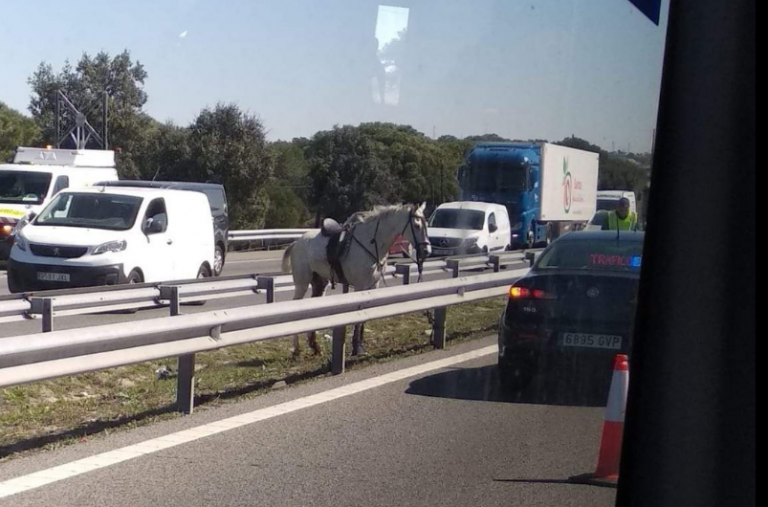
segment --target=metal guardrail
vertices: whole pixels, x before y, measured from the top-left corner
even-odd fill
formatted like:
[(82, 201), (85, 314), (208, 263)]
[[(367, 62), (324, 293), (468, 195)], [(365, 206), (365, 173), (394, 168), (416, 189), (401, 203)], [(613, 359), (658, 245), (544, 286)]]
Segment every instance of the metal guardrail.
[[(528, 272), (527, 268), (476, 276), (444, 280), (310, 299), (185, 315), (179, 315), (180, 287), (167, 287), (172, 318), (160, 318), (143, 321), (140, 326), (113, 324), (78, 329), (4, 338), (0, 350), (0, 388), (177, 356), (180, 364), (177, 382), (177, 403), (179, 410), (189, 413), (193, 410), (194, 388), (194, 354), (221, 348), (277, 338), (319, 329), (334, 328), (331, 367), (333, 374), (344, 373), (346, 326), (388, 317), (434, 309), (433, 344), (437, 349), (445, 347), (446, 308), (450, 306), (505, 295), (512, 283)], [(275, 278), (258, 280), (274, 290)]]
[(318, 231), (316, 229), (270, 229), (266, 230), (248, 230), (230, 231), (228, 239), (232, 243), (237, 242), (271, 240), (295, 240), (303, 237), (306, 233)]
[[(170, 302), (169, 286), (179, 286), (180, 304), (200, 303), (204, 301), (247, 296), (255, 294), (267, 294), (267, 301), (274, 301), (276, 292), (292, 292), (294, 288), (292, 276), (288, 275), (266, 278), (254, 275), (182, 281), (157, 284), (143, 284), (136, 286), (116, 286), (85, 288), (7, 296), (0, 300), (0, 323), (17, 322), (41, 316), (43, 332), (51, 332), (54, 328), (54, 318), (59, 317), (167, 306)], [(423, 264), (423, 275), (432, 275), (449, 271), (456, 277), (460, 271), (491, 267), (497, 272), (507, 264), (516, 264), (524, 261), (521, 253), (510, 253), (503, 256), (478, 256), (428, 261)], [(399, 263), (387, 266), (385, 276), (402, 277), (409, 284), (417, 269), (414, 263)]]

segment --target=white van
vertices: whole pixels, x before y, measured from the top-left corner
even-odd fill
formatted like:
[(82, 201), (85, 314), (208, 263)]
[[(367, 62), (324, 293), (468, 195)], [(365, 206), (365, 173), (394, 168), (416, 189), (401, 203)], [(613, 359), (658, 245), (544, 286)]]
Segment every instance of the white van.
[(613, 190), (615, 191), (599, 191), (597, 194), (597, 211), (607, 211), (609, 212), (615, 210), (618, 202), (622, 198), (627, 198), (630, 202), (630, 210), (636, 214), (637, 214), (637, 201), (636, 194), (631, 191)]
[(429, 226), (429, 233), (433, 256), (444, 256), (468, 254), (497, 252), (511, 249), (511, 225), (506, 207), (498, 204), (479, 202), (453, 202), (440, 205), (430, 217)]
[(7, 261), (12, 245), (14, 231), (25, 224), (25, 218), (31, 213), (39, 213), (48, 202), (59, 192), (67, 188), (89, 186), (101, 181), (114, 181), (118, 179), (113, 151), (105, 150), (75, 150), (19, 147), (16, 152), (13, 163), (9, 164), (0, 164), (0, 262)]
[(212, 218), (207, 197), (199, 192), (163, 189), (104, 187), (65, 190), (60, 193), (17, 234), (8, 265), (8, 284), (11, 292), (19, 292), (128, 283), (158, 282), (198, 278), (211, 276), (215, 250)]

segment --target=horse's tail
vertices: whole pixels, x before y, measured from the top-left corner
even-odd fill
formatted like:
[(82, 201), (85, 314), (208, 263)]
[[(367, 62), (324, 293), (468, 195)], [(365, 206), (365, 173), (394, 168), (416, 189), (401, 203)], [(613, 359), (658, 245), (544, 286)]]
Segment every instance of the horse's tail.
[(285, 251), (282, 260), (282, 271), (285, 273), (290, 273), (292, 269), (291, 260), (291, 254), (296, 244), (294, 241)]

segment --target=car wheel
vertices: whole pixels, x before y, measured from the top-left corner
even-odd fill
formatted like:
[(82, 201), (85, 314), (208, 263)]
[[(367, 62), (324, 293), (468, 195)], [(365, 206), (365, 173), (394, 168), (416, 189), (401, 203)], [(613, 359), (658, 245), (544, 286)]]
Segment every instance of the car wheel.
[(223, 270), (225, 260), (225, 256), (224, 249), (222, 245), (217, 245), (215, 249), (213, 275), (217, 277), (221, 275)]

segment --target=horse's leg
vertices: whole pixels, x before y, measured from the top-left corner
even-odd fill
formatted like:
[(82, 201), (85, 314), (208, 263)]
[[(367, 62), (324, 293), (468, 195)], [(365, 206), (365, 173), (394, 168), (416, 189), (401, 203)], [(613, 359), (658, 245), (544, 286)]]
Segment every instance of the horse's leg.
[[(312, 298), (325, 296), (325, 294), (328, 282), (317, 274), (315, 273), (312, 278)], [(308, 342), (315, 355), (320, 355), (322, 351), (321, 350), (317, 340), (317, 331), (308, 332)]]
[(352, 338), (352, 349), (351, 354), (354, 358), (360, 354), (360, 324), (355, 324), (353, 329)]
[[(365, 323), (355, 324), (352, 340), (352, 356), (358, 356), (365, 353), (364, 338)], [(371, 284), (368, 290), (376, 289), (379, 285), (378, 279)]]
[(355, 325), (353, 336), (352, 345), (352, 356), (358, 356), (365, 353), (364, 338), (365, 323), (361, 323)]
[[(293, 300), (298, 300), (303, 299), (306, 293), (308, 288), (308, 284), (295, 281), (295, 292)], [(301, 349), (300, 342), (298, 334), (293, 334), (293, 357), (294, 359), (298, 358), (301, 354)]]

